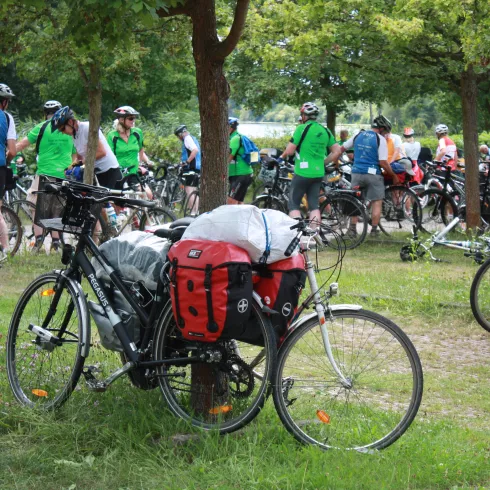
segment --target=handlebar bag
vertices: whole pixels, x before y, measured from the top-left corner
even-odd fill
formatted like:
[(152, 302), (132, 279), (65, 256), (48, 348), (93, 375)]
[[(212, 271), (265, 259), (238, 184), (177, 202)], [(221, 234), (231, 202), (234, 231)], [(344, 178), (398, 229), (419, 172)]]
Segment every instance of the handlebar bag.
[(306, 275), (304, 258), (302, 254), (297, 255), (262, 267), (253, 268), (258, 272), (259, 280), (254, 285), (254, 291), (260, 295), (264, 303), (276, 313), (270, 315), (270, 319), (275, 331), (279, 338), (284, 336), (291, 321), (296, 313), (301, 292), (305, 285)]
[(252, 308), (252, 295), (253, 291), (251, 262), (247, 251), (228, 243), (203, 240), (183, 240), (173, 245), (167, 255), (171, 264), (170, 273), (171, 286), (170, 291), (174, 318), (184, 338), (206, 342), (214, 342), (224, 335), (228, 338), (239, 338), (250, 316)]

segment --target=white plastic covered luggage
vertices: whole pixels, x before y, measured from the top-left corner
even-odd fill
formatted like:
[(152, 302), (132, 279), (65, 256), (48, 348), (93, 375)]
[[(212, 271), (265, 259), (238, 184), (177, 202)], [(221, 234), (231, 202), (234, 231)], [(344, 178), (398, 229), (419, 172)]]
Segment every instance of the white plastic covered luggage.
[(187, 227), (182, 239), (199, 239), (228, 242), (242, 248), (247, 251), (252, 261), (258, 263), (268, 248), (269, 252), (267, 263), (273, 263), (285, 258), (284, 253), (298, 231), (289, 229), (298, 222), (277, 210), (263, 210), (251, 205), (223, 205), (210, 212), (201, 215)]

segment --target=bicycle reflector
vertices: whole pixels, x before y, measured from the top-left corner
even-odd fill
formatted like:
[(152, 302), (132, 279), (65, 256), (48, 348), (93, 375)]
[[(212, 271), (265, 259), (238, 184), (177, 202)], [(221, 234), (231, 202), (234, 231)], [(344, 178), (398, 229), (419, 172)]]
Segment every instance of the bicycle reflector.
[(51, 296), (55, 294), (55, 293), (54, 289), (48, 289), (41, 292), (41, 296), (45, 297), (47, 296)]
[(325, 412), (321, 410), (317, 410), (316, 415), (317, 413), (317, 417), (322, 423), (329, 424), (330, 424), (330, 416)]
[(44, 390), (40, 389), (32, 389), (32, 393), (36, 396), (41, 397), (48, 397), (48, 392)]
[(224, 405), (222, 406), (218, 406), (211, 409), (209, 411), (210, 414), (215, 415), (227, 413), (233, 410), (231, 405)]

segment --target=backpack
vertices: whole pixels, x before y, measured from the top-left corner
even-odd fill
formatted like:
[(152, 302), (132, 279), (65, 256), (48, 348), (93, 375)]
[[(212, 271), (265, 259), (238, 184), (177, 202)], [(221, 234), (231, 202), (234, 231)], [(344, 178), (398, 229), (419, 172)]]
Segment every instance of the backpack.
[[(113, 152), (115, 156), (116, 154), (116, 148), (118, 137), (119, 139), (118, 135), (115, 135), (112, 140), (113, 146)], [(135, 131), (130, 134), (134, 135), (136, 138), (141, 151), (142, 146), (141, 145), (140, 138), (140, 134), (136, 131)]]
[(229, 243), (204, 240), (181, 240), (173, 245), (167, 254), (171, 265), (169, 273), (170, 281), (170, 292), (174, 319), (183, 337), (188, 340), (197, 340), (203, 342), (214, 342), (221, 338), (238, 339), (245, 329), (252, 310), (252, 272), (250, 259), (246, 251)]
[(247, 137), (243, 135), (240, 135), (240, 144), (238, 149), (237, 154), (243, 146), (244, 152), (242, 157), (245, 162), (249, 165), (257, 165), (260, 161), (259, 154), (259, 150), (255, 143)]

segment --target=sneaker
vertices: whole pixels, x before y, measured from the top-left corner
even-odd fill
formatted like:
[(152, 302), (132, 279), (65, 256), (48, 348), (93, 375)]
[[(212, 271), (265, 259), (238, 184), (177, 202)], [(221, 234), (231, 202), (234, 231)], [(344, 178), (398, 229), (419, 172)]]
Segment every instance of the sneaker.
[(381, 231), (378, 229), (374, 230), (371, 230), (370, 235), (373, 238), (379, 238), (381, 235)]
[(50, 252), (61, 253), (62, 249), (61, 244), (59, 240), (54, 240), (51, 242), (50, 251)]
[(39, 254), (43, 246), (44, 241), (42, 236), (38, 237), (36, 237), (34, 246), (33, 247), (31, 250), (31, 253), (35, 255)]

